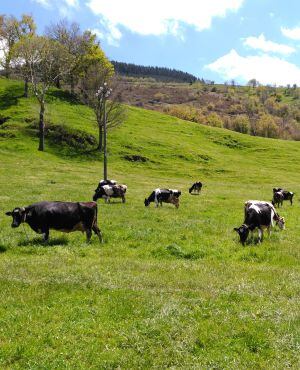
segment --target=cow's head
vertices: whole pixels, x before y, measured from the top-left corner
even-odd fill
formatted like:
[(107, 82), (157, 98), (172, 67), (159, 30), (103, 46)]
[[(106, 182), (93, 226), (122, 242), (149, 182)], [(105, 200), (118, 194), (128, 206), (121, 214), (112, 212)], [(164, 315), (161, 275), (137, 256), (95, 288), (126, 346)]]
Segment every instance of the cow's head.
[(98, 201), (96, 200), (102, 197), (104, 193), (102, 187), (101, 187), (97, 186), (99, 187), (95, 190), (95, 192), (93, 196), (93, 201)]
[(148, 207), (150, 203), (150, 201), (149, 200), (145, 198), (144, 203), (146, 207)]
[(19, 226), (20, 224), (26, 220), (26, 210), (23, 206), (22, 208), (18, 207), (11, 212), (6, 212), (5, 214), (8, 216), (12, 216), (13, 220), (11, 226), (11, 227), (15, 228)]
[(246, 241), (249, 234), (249, 227), (247, 225), (243, 224), (243, 225), (237, 228), (234, 228), (234, 232), (235, 231), (239, 234), (240, 238), (240, 242), (244, 245)]
[(282, 217), (278, 215), (277, 220), (276, 218), (276, 223), (281, 230), (284, 230), (285, 228), (285, 221), (284, 217)]

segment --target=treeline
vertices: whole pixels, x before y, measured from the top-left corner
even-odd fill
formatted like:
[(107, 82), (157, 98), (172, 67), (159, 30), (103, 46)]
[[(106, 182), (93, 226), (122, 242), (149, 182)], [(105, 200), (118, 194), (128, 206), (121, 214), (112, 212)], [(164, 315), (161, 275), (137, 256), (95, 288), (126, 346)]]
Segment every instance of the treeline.
[(162, 67), (145, 66), (122, 62), (112, 61), (116, 73), (123, 76), (134, 77), (150, 77), (160, 81), (172, 82), (193, 83), (199, 80), (198, 78), (191, 74), (179, 70)]
[(95, 122), (98, 126), (99, 131), (98, 150), (105, 152), (104, 148), (106, 132), (105, 128), (113, 127), (121, 123), (124, 117), (124, 107), (118, 103), (117, 94), (112, 94), (112, 86), (116, 92), (114, 77), (114, 68), (102, 50), (95, 34), (88, 30), (81, 30), (79, 24), (62, 20), (57, 23), (50, 24), (42, 35), (36, 34), (36, 25), (34, 19), (31, 15), (24, 15), (19, 19), (13, 16), (0, 15), (0, 50), (2, 55), (0, 59), (0, 65), (6, 78), (18, 78), (24, 80), (24, 97), (28, 98), (30, 94), (36, 99), (39, 106), (38, 130), (39, 134), (39, 150), (44, 151), (45, 125), (44, 117), (47, 101), (46, 96), (50, 88), (54, 86), (68, 90), (73, 98), (92, 108), (95, 114)]

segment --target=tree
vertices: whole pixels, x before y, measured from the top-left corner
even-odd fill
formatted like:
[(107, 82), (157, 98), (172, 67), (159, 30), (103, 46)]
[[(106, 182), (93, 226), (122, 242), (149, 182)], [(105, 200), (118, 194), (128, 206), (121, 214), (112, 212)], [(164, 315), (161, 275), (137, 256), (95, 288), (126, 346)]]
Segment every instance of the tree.
[(250, 86), (252, 86), (254, 88), (258, 86), (259, 85), (258, 81), (254, 78), (250, 80), (249, 80), (247, 84)]
[[(9, 78), (10, 74), (10, 67), (13, 56), (13, 49), (14, 45), (24, 37), (31, 35), (35, 33), (36, 26), (33, 19), (30, 15), (22, 15), (22, 17), (19, 21), (13, 16), (0, 15), (0, 50), (2, 51), (3, 57), (2, 61), (0, 61), (1, 64), (4, 68), (6, 77)], [(28, 90), (28, 86), (25, 82), (25, 95)]]
[(231, 125), (233, 130), (241, 133), (248, 134), (249, 134), (250, 130), (250, 123), (249, 118), (245, 115), (241, 115), (238, 115), (233, 118), (232, 121)]
[[(81, 32), (79, 24), (75, 22), (70, 23), (65, 19), (57, 23), (49, 26), (46, 30), (46, 35), (51, 39), (58, 42), (66, 48), (73, 57), (74, 61), (73, 65), (69, 72), (65, 77), (66, 83), (67, 81), (70, 85), (71, 94), (75, 92), (75, 86), (78, 82), (81, 76), (83, 76), (90, 65), (99, 63), (97, 62), (106, 58), (97, 41), (96, 40), (96, 35), (88, 31)], [(58, 88), (61, 80), (57, 79)], [(110, 65), (112, 70), (114, 68)]]
[(31, 83), (34, 94), (38, 101), (40, 106), (39, 123), (39, 145), (38, 149), (43, 152), (44, 146), (45, 127), (44, 123), (45, 105), (46, 104), (45, 100), (46, 94), (50, 86), (61, 76), (67, 73), (72, 67), (72, 58), (66, 49), (60, 44), (45, 37), (37, 36), (33, 35), (33, 36), (24, 37), (14, 46), (14, 55), (18, 63), (20, 64), (22, 60), (26, 60), (28, 64), (28, 69)]

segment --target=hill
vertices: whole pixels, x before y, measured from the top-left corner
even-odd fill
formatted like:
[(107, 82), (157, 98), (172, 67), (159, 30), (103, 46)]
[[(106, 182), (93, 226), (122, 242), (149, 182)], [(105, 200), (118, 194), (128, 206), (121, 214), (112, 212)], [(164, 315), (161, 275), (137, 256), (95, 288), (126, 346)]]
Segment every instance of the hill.
[[(48, 97), (47, 112), (48, 134), (45, 153), (37, 152), (38, 143), (35, 125), (38, 111), (34, 99), (21, 99), (22, 87), (19, 82), (0, 79), (1, 124), (0, 129), (0, 210), (0, 297), (1, 301), (0, 362), (1, 368), (193, 368), (299, 368), (299, 267), (300, 249), (299, 202), (296, 197), (294, 206), (284, 205), (279, 213), (286, 218), (287, 230), (282, 232), (276, 231), (260, 245), (253, 243), (244, 247), (239, 244), (233, 228), (243, 223), (243, 204), (246, 199), (270, 199), (273, 186), (283, 186), (300, 194), (300, 147), (298, 142), (259, 138), (188, 122), (157, 112), (130, 107), (127, 122), (109, 133), (109, 176), (128, 185), (127, 203), (123, 204), (116, 202), (106, 205), (99, 201), (99, 223), (106, 242), (100, 246), (96, 237), (87, 245), (83, 234), (73, 233), (65, 236), (57, 232), (50, 232), (50, 242), (46, 244), (28, 228), (11, 229), (9, 218), (3, 215), (5, 211), (41, 200), (90, 200), (97, 183), (102, 176), (101, 156), (92, 151), (96, 129), (92, 123), (92, 111), (74, 101), (67, 93), (52, 89)], [(144, 207), (143, 200), (157, 186), (181, 189), (183, 193), (178, 211), (169, 204), (157, 209)], [(187, 190), (191, 183), (199, 179), (205, 184), (201, 196), (190, 196)], [(131, 161), (133, 155), (142, 156), (145, 161)]]
[(184, 119), (211, 126), (223, 127), (231, 130), (256, 136), (300, 140), (300, 90), (296, 85), (286, 87), (264, 86), (238, 86), (234, 84), (214, 84), (198, 81), (192, 84), (188, 83), (164, 82), (142, 78), (127, 77), (120, 79), (120, 100), (126, 104), (159, 111)]

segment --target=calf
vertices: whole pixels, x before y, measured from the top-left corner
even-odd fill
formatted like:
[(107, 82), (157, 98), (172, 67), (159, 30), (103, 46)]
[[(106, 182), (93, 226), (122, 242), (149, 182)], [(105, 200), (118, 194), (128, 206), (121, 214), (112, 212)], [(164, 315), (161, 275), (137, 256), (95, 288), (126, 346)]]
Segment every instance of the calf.
[(243, 225), (239, 227), (233, 229), (240, 235), (240, 242), (244, 245), (251, 230), (251, 234), (257, 227), (259, 236), (258, 237), (260, 243), (263, 239), (263, 229), (267, 228), (269, 234), (270, 234), (270, 230), (274, 225), (274, 221), (283, 230), (285, 226), (285, 222), (284, 218), (279, 216), (276, 211), (274, 207), (271, 203), (262, 201), (246, 201), (244, 210), (245, 212), (245, 217)]
[(145, 206), (149, 206), (151, 202), (154, 202), (157, 208), (158, 207), (160, 203), (161, 207), (163, 202), (174, 204), (177, 209), (179, 206), (179, 198), (181, 194), (181, 191), (174, 189), (163, 189), (157, 188), (152, 192), (148, 198), (146, 198), (144, 202)]
[(273, 194), (278, 193), (278, 192), (282, 193), (283, 197), (283, 200), (289, 200), (291, 205), (293, 204), (293, 201), (294, 193), (290, 191), (285, 190), (281, 188), (273, 188)]
[(189, 190), (190, 195), (193, 191), (194, 193), (197, 192), (199, 194), (202, 188), (202, 183), (200, 182), (195, 182)]
[(44, 202), (35, 203), (26, 207), (18, 207), (10, 212), (6, 212), (6, 216), (13, 216), (12, 228), (18, 227), (22, 223), (27, 223), (35, 232), (43, 235), (45, 242), (49, 237), (49, 230), (52, 229), (68, 233), (70, 232), (77, 231), (85, 232), (89, 242), (93, 231), (99, 237), (100, 243), (102, 240), (102, 235), (100, 230), (97, 225), (97, 204), (94, 202), (57, 202), (59, 201), (51, 202), (44, 201)]
[(93, 201), (97, 201), (97, 199), (101, 198), (105, 199), (105, 203), (110, 202), (110, 198), (122, 198), (122, 202), (125, 203), (125, 195), (127, 190), (127, 186), (125, 185), (117, 184), (115, 185), (108, 185), (98, 186), (93, 197)]

